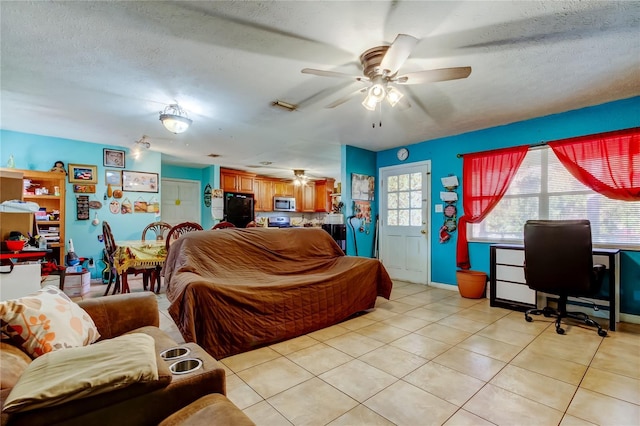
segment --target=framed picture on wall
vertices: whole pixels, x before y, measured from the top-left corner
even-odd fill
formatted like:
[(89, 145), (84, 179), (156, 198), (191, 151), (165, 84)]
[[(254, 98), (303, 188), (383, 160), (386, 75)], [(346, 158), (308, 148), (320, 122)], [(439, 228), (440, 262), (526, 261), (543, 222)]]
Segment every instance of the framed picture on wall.
[(103, 166), (108, 167), (125, 168), (125, 150), (118, 150), (103, 148)]
[(364, 175), (360, 174), (352, 173), (352, 200), (374, 201), (375, 185), (375, 178), (372, 176)]
[(69, 168), (68, 177), (69, 183), (91, 184), (95, 184), (98, 182), (97, 175), (97, 166), (93, 165), (87, 165), (69, 164)]
[(153, 173), (129, 171), (123, 170), (122, 173), (122, 187), (124, 191), (137, 192), (150, 192), (157, 193), (159, 192), (158, 185), (158, 173)]
[(122, 172), (119, 170), (107, 170), (109, 169), (105, 170), (105, 183), (114, 186), (122, 186)]

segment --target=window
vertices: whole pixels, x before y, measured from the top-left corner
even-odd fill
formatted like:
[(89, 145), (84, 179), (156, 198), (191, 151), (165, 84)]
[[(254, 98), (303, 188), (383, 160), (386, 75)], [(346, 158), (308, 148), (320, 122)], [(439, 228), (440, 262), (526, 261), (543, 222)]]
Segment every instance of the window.
[(524, 222), (529, 219), (588, 219), (591, 223), (594, 244), (620, 247), (629, 246), (640, 247), (640, 202), (619, 201), (607, 198), (586, 187), (572, 176), (559, 161), (551, 149), (547, 147), (529, 150), (504, 197), (482, 223), (471, 225), (472, 239), (506, 242), (522, 242)]
[(387, 194), (387, 225), (392, 226), (422, 226), (422, 174), (418, 172), (414, 173), (397, 175), (388, 177)]

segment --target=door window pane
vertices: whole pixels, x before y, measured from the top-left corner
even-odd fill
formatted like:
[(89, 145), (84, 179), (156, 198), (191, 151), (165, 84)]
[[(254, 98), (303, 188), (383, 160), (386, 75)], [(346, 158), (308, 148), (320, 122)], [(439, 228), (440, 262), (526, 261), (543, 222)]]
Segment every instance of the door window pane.
[(387, 199), (388, 209), (397, 209), (398, 207), (398, 193), (388, 193), (387, 195)]
[(410, 177), (410, 189), (413, 190), (421, 190), (422, 188), (422, 177), (421, 173), (412, 173)]
[(398, 211), (398, 225), (401, 226), (409, 226), (410, 224), (409, 216), (410, 210), (406, 209), (404, 209)]
[(387, 225), (392, 226), (423, 226), (423, 205), (422, 188), (423, 180), (421, 172), (416, 173), (402, 174), (387, 177)]

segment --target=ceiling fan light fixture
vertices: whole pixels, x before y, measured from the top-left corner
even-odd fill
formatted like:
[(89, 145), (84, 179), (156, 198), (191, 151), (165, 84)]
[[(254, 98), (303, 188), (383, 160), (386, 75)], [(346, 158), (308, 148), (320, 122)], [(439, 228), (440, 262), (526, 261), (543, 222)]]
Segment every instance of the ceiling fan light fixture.
[(295, 175), (294, 182), (293, 180), (295, 186), (307, 185), (308, 177), (304, 174), (304, 170), (298, 169), (294, 169), (294, 177)]
[(192, 120), (188, 118), (186, 111), (177, 104), (171, 104), (165, 108), (163, 112), (161, 112), (159, 118), (165, 128), (175, 134), (179, 134), (185, 132), (190, 126), (192, 124)]
[(368, 96), (372, 98), (377, 102), (381, 102), (384, 98), (386, 94), (386, 90), (382, 84), (374, 84), (369, 90)]
[(371, 111), (375, 111), (378, 101), (374, 98), (369, 95), (368, 94), (362, 103), (362, 104), (367, 110)]
[(387, 91), (387, 95), (386, 98), (390, 105), (393, 107), (402, 99), (404, 95), (398, 90), (394, 87), (389, 87)]

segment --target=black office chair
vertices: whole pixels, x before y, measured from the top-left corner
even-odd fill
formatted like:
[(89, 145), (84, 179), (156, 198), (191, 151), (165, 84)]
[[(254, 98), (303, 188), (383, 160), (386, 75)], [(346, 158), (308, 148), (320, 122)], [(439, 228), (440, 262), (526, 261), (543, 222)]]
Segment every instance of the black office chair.
[(604, 265), (594, 265), (593, 260), (590, 222), (586, 220), (530, 220), (524, 225), (525, 277), (527, 285), (534, 290), (559, 296), (557, 308), (530, 309), (525, 312), (525, 319), (529, 322), (533, 321), (531, 314), (557, 318), (555, 324), (557, 334), (564, 334), (564, 329), (560, 327), (562, 318), (571, 318), (579, 320), (590, 326), (597, 327), (598, 335), (605, 337), (608, 332), (583, 312), (567, 312), (567, 297), (587, 297), (596, 295), (600, 289), (606, 269)]

